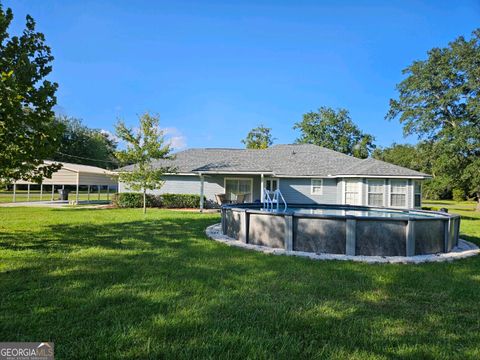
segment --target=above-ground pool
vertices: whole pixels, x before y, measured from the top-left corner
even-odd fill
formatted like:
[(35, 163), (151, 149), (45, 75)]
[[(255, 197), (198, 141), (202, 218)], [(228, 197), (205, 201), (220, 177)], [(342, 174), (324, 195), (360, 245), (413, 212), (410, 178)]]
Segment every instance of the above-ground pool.
[(244, 204), (226, 205), (222, 207), (222, 230), (223, 234), (240, 241), (250, 244), (303, 252), (373, 256), (413, 256), (448, 252), (458, 245), (460, 221), (460, 216), (441, 212), (406, 209), (379, 208), (360, 206), (338, 205), (292, 205), (285, 211), (266, 210), (259, 204)]

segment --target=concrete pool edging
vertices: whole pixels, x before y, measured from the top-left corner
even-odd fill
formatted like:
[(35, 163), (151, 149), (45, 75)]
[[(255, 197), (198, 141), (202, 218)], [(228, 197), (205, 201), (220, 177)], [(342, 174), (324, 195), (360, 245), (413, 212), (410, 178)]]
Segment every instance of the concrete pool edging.
[(415, 264), (434, 262), (444, 262), (467, 258), (480, 254), (480, 248), (476, 245), (463, 239), (459, 239), (458, 245), (453, 248), (450, 252), (424, 255), (404, 256), (377, 256), (355, 255), (334, 254), (324, 253), (319, 254), (315, 253), (282, 249), (246, 243), (232, 238), (222, 233), (222, 227), (221, 223), (217, 223), (206, 228), (205, 233), (212, 240), (226, 244), (226, 245), (261, 252), (267, 254), (293, 256), (308, 258), (314, 260), (328, 260), (351, 261), (368, 263)]

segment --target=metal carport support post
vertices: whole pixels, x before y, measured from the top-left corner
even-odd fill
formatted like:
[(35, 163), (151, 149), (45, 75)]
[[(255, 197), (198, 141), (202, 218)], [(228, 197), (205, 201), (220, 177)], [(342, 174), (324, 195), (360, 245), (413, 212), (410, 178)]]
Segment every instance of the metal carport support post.
[(80, 177), (79, 176), (79, 172), (77, 172), (77, 176), (76, 189), (76, 194), (75, 205), (78, 205), (79, 199), (79, 181)]
[(13, 202), (16, 202), (16, 183), (14, 183), (13, 186)]

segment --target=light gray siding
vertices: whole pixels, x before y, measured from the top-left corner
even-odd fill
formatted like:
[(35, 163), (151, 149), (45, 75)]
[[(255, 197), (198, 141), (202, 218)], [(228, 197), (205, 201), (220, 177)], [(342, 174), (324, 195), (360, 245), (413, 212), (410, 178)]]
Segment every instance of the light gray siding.
[[(195, 175), (169, 175), (164, 177), (165, 182), (161, 188), (153, 190), (149, 190), (147, 193), (157, 195), (168, 193), (185, 194), (200, 194), (200, 180), (199, 176)], [(119, 183), (119, 192), (127, 192), (131, 191), (127, 185), (123, 183)], [(205, 186), (205, 191), (209, 190), (209, 188), (206, 181)]]
[(288, 203), (307, 204), (323, 203), (324, 204), (333, 204), (337, 203), (337, 180), (325, 178), (323, 180), (323, 191), (321, 195), (316, 195), (311, 193), (311, 178), (280, 178), (280, 190)]
[(342, 179), (338, 179), (337, 181), (336, 188), (336, 204), (343, 204), (344, 199), (343, 196), (344, 187), (343, 186), (343, 181)]
[[(342, 204), (344, 193), (343, 179), (323, 178), (323, 190), (322, 195), (312, 194), (311, 178), (279, 178), (279, 187), (288, 204)], [(253, 192), (252, 201), (261, 201), (261, 180), (260, 176), (248, 175), (233, 175), (205, 175), (204, 189), (204, 193), (207, 199), (215, 202), (215, 194), (219, 194), (224, 193), (224, 188), (225, 178), (248, 178), (253, 180)], [(167, 193), (196, 194), (200, 194), (200, 177), (197, 175), (168, 175), (162, 188), (148, 192), (157, 195)], [(362, 205), (368, 205), (368, 190), (366, 177), (356, 179), (361, 183), (360, 196), (361, 194)], [(407, 203), (407, 207), (414, 207), (413, 185), (413, 181), (408, 179)], [(390, 179), (385, 179), (385, 206), (389, 206), (390, 188)], [(129, 192), (128, 188), (123, 183), (119, 183), (119, 192)]]
[[(200, 177), (197, 175), (169, 175), (164, 177), (165, 181), (163, 185), (160, 189), (156, 189), (152, 191), (148, 191), (149, 194), (159, 195), (167, 193), (186, 194), (200, 194)], [(218, 194), (224, 193), (224, 184), (225, 178), (249, 178), (253, 179), (253, 194), (252, 201), (260, 200), (260, 176), (243, 176), (232, 174), (234, 175), (205, 175), (204, 182), (204, 193), (207, 200), (215, 201), (215, 195)], [(119, 183), (119, 192), (127, 192), (131, 190), (123, 183)]]
[(117, 184), (117, 177), (112, 177), (105, 175), (101, 174), (87, 173), (80, 172), (79, 177), (79, 183), (82, 185), (105, 185), (116, 186)]

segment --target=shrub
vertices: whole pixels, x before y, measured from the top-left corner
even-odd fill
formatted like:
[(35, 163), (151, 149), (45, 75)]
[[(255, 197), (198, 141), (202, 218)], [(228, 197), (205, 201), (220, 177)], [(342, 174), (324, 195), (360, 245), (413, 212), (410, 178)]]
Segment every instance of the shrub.
[[(112, 198), (112, 204), (117, 207), (122, 208), (139, 208), (143, 207), (143, 193), (121, 193), (115, 194)], [(146, 196), (146, 207), (155, 207), (159, 205), (155, 196), (148, 194)]]
[(161, 194), (159, 198), (161, 206), (167, 208), (198, 208), (200, 205), (200, 196), (192, 194)]
[[(181, 208), (198, 208), (200, 205), (200, 196), (192, 194), (164, 194), (156, 196), (147, 194), (146, 199), (147, 207)], [(112, 198), (112, 204), (117, 207), (122, 208), (138, 208), (143, 207), (143, 193), (120, 193), (114, 195)], [(205, 206), (208, 207), (208, 203), (205, 199)]]
[(466, 197), (465, 194), (464, 190), (456, 188), (452, 190), (452, 198), (453, 200), (458, 202), (460, 201), (464, 201)]

